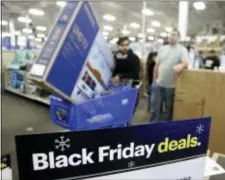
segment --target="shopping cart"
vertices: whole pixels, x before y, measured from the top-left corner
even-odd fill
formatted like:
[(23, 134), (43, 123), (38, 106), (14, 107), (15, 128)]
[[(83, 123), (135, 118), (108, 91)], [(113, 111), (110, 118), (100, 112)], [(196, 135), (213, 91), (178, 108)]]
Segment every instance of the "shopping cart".
[(135, 87), (133, 87), (134, 81), (130, 80), (126, 80), (117, 85), (110, 85), (107, 91), (101, 94), (101, 97), (95, 99), (91, 99), (81, 103), (72, 103), (65, 100), (57, 96), (50, 96), (50, 106), (51, 118), (54, 123), (62, 127), (75, 131), (95, 129), (114, 127), (119, 127), (126, 126), (132, 118), (134, 110), (138, 92), (138, 88), (141, 86), (141, 82), (135, 83)]

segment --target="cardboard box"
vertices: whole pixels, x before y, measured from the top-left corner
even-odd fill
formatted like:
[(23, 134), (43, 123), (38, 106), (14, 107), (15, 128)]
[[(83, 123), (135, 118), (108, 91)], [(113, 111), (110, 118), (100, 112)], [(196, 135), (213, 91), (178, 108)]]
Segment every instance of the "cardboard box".
[(83, 2), (73, 1), (75, 2), (67, 2), (67, 4), (59, 16), (40, 54), (30, 72), (30, 77), (46, 87), (69, 101), (77, 102), (81, 102), (88, 99), (98, 97), (101, 92), (105, 90), (112, 75), (111, 69), (114, 67), (113, 57), (105, 41), (90, 5), (87, 1)]
[(217, 152), (225, 154), (225, 147), (224, 143), (225, 131), (224, 129), (225, 125), (225, 73), (203, 70), (196, 71), (185, 71), (179, 78), (176, 85), (175, 99), (174, 108), (174, 120), (190, 119), (204, 117), (208, 116), (212, 117), (212, 122), (210, 140), (209, 149), (213, 152)]

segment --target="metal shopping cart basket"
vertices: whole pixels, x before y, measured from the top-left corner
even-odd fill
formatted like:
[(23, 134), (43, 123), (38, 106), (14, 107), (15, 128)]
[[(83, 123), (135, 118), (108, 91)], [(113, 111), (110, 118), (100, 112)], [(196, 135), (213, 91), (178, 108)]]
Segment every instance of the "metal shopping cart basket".
[(51, 95), (50, 100), (50, 106), (51, 118), (54, 123), (67, 129), (75, 131), (95, 129), (126, 126), (132, 118), (136, 100), (137, 96), (137, 91), (141, 84), (140, 81), (135, 87), (131, 87), (132, 85), (132, 81), (124, 81), (118, 85), (110, 85), (107, 92), (103, 93), (101, 97), (95, 99), (91, 99), (81, 103), (72, 103), (65, 100), (59, 97)]

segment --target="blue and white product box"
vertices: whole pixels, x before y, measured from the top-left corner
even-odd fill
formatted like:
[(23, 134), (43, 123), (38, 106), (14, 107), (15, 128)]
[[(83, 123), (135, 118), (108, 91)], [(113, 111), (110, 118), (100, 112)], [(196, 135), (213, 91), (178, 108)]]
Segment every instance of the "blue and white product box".
[(90, 4), (86, 2), (67, 2), (67, 4), (59, 16), (50, 34), (48, 39), (35, 63), (31, 69), (30, 74), (31, 78), (41, 83), (45, 86), (69, 101), (76, 102), (81, 102), (91, 98), (98, 97), (105, 90), (112, 75), (112, 71), (114, 64), (113, 55), (104, 39), (97, 22)]

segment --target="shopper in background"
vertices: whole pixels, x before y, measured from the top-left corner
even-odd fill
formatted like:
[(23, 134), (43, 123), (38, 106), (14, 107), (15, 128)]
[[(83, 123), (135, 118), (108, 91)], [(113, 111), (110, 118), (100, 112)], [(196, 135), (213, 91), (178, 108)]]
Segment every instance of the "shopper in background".
[(139, 80), (140, 68), (140, 60), (138, 56), (130, 49), (129, 48), (130, 42), (128, 37), (120, 37), (117, 43), (119, 51), (115, 53), (115, 67), (112, 79), (111, 80), (112, 83), (114, 84), (118, 84), (120, 81), (124, 79)]
[(151, 100), (150, 101), (151, 95), (151, 87), (153, 80), (153, 76), (155, 63), (157, 55), (157, 52), (150, 52), (148, 56), (147, 61), (146, 74), (148, 82), (148, 101), (149, 99), (148, 103), (149, 101), (148, 106), (148, 110), (150, 110), (150, 106)]
[(211, 52), (210, 50), (210, 55), (204, 59), (204, 67), (205, 69), (209, 69), (212, 70), (216, 68), (218, 69), (220, 66), (220, 61), (216, 54), (216, 53), (213, 49)]
[[(176, 29), (169, 33), (168, 40), (169, 44), (162, 47), (158, 52), (156, 63), (154, 70), (154, 82), (152, 86), (151, 104), (150, 117), (150, 122), (163, 121), (167, 121), (172, 120), (173, 104), (174, 101), (175, 85), (176, 78), (188, 67), (188, 53), (186, 48), (182, 45), (178, 43), (180, 35)], [(162, 104), (166, 107), (161, 111)]]
[(196, 59), (197, 60), (199, 61), (199, 68), (202, 69), (204, 68), (204, 61), (205, 57), (203, 55), (203, 51), (199, 51), (197, 56)]

